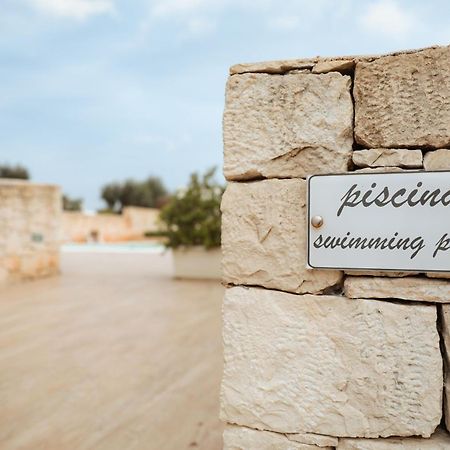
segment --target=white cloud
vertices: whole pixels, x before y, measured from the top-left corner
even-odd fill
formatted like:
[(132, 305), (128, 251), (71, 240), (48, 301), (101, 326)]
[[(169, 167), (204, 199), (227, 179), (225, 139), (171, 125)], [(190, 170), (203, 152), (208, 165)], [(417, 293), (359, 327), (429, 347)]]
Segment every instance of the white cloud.
[(114, 4), (112, 0), (28, 0), (34, 8), (41, 12), (59, 17), (64, 17), (79, 20), (84, 20), (92, 16), (104, 14), (111, 14), (115, 12)]
[(160, 17), (184, 14), (197, 11), (198, 10), (208, 6), (211, 2), (207, 0), (165, 0), (163, 1), (157, 1), (152, 10), (153, 14)]
[(198, 17), (194, 17), (189, 20), (187, 24), (187, 28), (189, 35), (194, 36), (198, 36), (208, 34), (215, 30), (215, 23), (211, 20)]
[(299, 18), (295, 16), (280, 16), (269, 20), (269, 28), (276, 30), (287, 31), (291, 31), (299, 27), (300, 22)]
[(139, 26), (139, 34), (137, 42), (144, 42), (154, 23), (159, 20), (174, 21), (181, 25), (181, 32), (183, 37), (197, 37), (206, 35), (215, 31), (216, 27), (216, 17), (224, 7), (237, 0), (156, 0), (150, 3), (149, 13), (141, 22)]
[[(134, 39), (131, 46), (135, 47), (147, 42), (148, 36), (154, 24), (160, 21), (175, 22), (181, 31), (183, 37), (195, 37), (210, 34), (220, 27), (223, 16), (229, 12), (247, 14), (255, 14), (258, 20), (262, 21), (272, 30), (288, 32), (304, 28), (327, 12), (340, 10), (332, 0), (285, 0), (281, 2), (277, 0), (152, 0), (148, 2), (148, 14), (141, 19), (138, 36)], [(344, 5), (353, 0), (339, 0)], [(308, 17), (308, 22), (303, 18)]]
[(418, 21), (415, 15), (410, 11), (403, 9), (393, 0), (380, 0), (369, 5), (365, 12), (359, 19), (359, 23), (362, 28), (381, 35), (387, 35), (396, 38), (402, 38), (408, 35), (417, 25)]
[(281, 4), (279, 0), (175, 0), (154, 0), (151, 7), (153, 15), (161, 17), (178, 16), (190, 14), (210, 12), (220, 12), (226, 9), (234, 8), (238, 10), (272, 14), (282, 11), (292, 11), (313, 13), (321, 11), (334, 5), (332, 0), (284, 0)]

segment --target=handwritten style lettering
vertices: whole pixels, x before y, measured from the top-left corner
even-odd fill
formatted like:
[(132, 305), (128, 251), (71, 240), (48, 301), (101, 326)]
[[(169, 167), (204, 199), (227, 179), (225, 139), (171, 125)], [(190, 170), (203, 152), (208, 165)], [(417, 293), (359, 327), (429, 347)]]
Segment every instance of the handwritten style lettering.
[[(365, 250), (367, 249), (386, 250), (384, 249), (393, 250), (413, 251), (409, 259), (414, 259), (417, 255), (425, 246), (424, 238), (420, 236), (414, 238), (406, 237), (405, 238), (399, 237), (399, 233), (395, 232), (393, 236), (389, 238), (375, 237), (352, 237), (350, 232), (346, 232), (345, 236), (340, 237), (319, 235), (313, 243), (315, 248), (322, 248), (333, 249), (338, 247), (342, 249), (356, 249)], [(450, 248), (450, 238), (448, 244)]]
[(362, 193), (357, 183), (352, 185), (348, 191), (342, 196), (340, 205), (337, 211), (338, 218), (342, 214), (345, 208), (353, 208), (360, 205), (367, 208), (373, 205), (381, 208), (391, 204), (395, 208), (399, 208), (406, 205), (410, 207), (421, 206), (429, 206), (434, 207), (438, 205), (447, 206), (450, 204), (450, 189), (446, 191), (441, 191), (441, 189), (436, 189), (432, 190), (423, 188), (423, 182), (418, 182), (415, 188), (409, 191), (405, 188), (398, 189), (394, 192), (390, 191), (389, 187), (377, 188), (377, 183), (372, 183), (371, 188)]
[(446, 232), (436, 244), (434, 253), (433, 254), (433, 259), (437, 256), (440, 251), (445, 251), (450, 250), (450, 238)]

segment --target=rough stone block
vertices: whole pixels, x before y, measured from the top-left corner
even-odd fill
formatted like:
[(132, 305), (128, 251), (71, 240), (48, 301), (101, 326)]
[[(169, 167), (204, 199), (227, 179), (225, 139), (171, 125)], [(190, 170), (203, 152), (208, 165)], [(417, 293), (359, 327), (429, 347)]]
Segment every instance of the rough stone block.
[(292, 180), (277, 180), (273, 179), (246, 183), (229, 183), (222, 201), (222, 245), (223, 257), (222, 262), (224, 281), (233, 284), (256, 285), (299, 293), (317, 293), (326, 288), (340, 283), (342, 279), (342, 272), (312, 270), (306, 269), (306, 182), (300, 179)]
[(26, 181), (2, 179), (0, 185), (0, 284), (22, 279), (52, 275), (59, 272), (59, 247), (61, 239), (61, 194), (58, 186), (36, 184)]
[(336, 447), (338, 444), (338, 438), (330, 436), (323, 435), (311, 433), (297, 433), (295, 434), (288, 434), (287, 437), (291, 440), (297, 442), (316, 446), (321, 448)]
[(260, 178), (276, 178), (305, 177), (312, 173), (347, 172), (351, 156), (353, 137), (352, 129), (353, 119), (353, 105), (350, 93), (350, 78), (334, 72), (327, 74), (318, 74), (304, 73), (281, 75), (253, 74), (233, 75), (228, 81), (223, 125), (224, 133), (224, 175), (229, 180), (240, 180)]
[(343, 73), (347, 73), (353, 70), (356, 64), (355, 60), (351, 59), (337, 59), (335, 60), (326, 60), (317, 62), (314, 66), (312, 70), (313, 73), (326, 73), (330, 72), (335, 71)]
[(355, 173), (379, 173), (398, 172), (402, 172), (405, 170), (404, 169), (397, 167), (386, 166), (386, 167), (366, 168), (357, 169), (352, 172)]
[(233, 65), (230, 69), (230, 75), (249, 73), (283, 74), (295, 70), (309, 70), (313, 68), (317, 61), (316, 59), (295, 59), (293, 60), (285, 60), (265, 61), (249, 63), (241, 63)]
[(321, 56), (310, 58), (264, 61), (248, 63), (241, 63), (233, 65), (230, 69), (230, 75), (246, 73), (257, 73), (280, 74), (290, 73), (296, 70), (312, 70), (314, 73), (318, 71), (323, 72), (325, 68), (329, 70), (338, 70), (335, 68), (345, 65), (345, 71), (354, 66), (349, 66), (350, 63), (355, 64), (362, 61), (367, 62), (373, 61), (385, 56), (396, 56), (406, 54), (416, 53), (420, 51), (436, 48), (436, 46), (423, 49), (414, 49), (392, 52), (383, 55), (377, 54), (376, 55), (342, 56), (323, 57)]
[(221, 416), (225, 421), (255, 428), (287, 433), (308, 432), (340, 437), (430, 436), (440, 422), (442, 401), (442, 361), (436, 324), (436, 305), (404, 305), (372, 300), (351, 300), (336, 296), (297, 295), (255, 288), (235, 287), (227, 290), (224, 302), (224, 349), (225, 363), (221, 394), (222, 407)]
[(354, 93), (355, 103), (355, 138), (359, 144), (372, 148), (386, 147), (391, 148), (414, 147), (437, 148), (450, 146), (450, 47), (439, 47), (413, 53), (382, 57), (372, 62), (358, 62), (355, 71)]
[(353, 152), (353, 161), (356, 166), (361, 167), (369, 167), (373, 168), (378, 167), (389, 167), (412, 168), (421, 168), (423, 164), (423, 159), (421, 150), (395, 149), (371, 149), (367, 150), (359, 150)]
[(441, 149), (433, 151), (427, 152), (424, 157), (424, 166), (425, 170), (429, 171), (446, 170), (450, 170), (450, 150), (446, 149)]
[(344, 291), (346, 296), (350, 298), (357, 298), (398, 299), (414, 301), (442, 303), (450, 303), (450, 282), (445, 280), (414, 277), (397, 278), (379, 277), (346, 277), (344, 284)]
[(398, 438), (376, 439), (340, 439), (337, 450), (421, 450), (446, 450), (450, 449), (450, 436), (441, 429), (428, 439), (418, 438)]
[(406, 277), (411, 276), (418, 275), (418, 273), (412, 272), (406, 272), (384, 271), (354, 271), (348, 270), (350, 271), (344, 271), (345, 275), (358, 276), (362, 276), (389, 277)]
[[(232, 425), (228, 425), (225, 429), (223, 436), (224, 442), (223, 450), (332, 450), (332, 446), (319, 446), (311, 444), (307, 442), (292, 441), (288, 435), (265, 431), (256, 430), (245, 427), (241, 427)], [(328, 440), (334, 441), (333, 437)]]
[(427, 277), (434, 278), (449, 279), (450, 277), (450, 273), (436, 272), (428, 272), (425, 274)]
[(450, 305), (442, 305), (440, 310), (441, 322), (441, 332), (443, 340), (444, 345), (445, 371), (445, 386), (444, 409), (444, 414), (446, 427), (450, 432)]

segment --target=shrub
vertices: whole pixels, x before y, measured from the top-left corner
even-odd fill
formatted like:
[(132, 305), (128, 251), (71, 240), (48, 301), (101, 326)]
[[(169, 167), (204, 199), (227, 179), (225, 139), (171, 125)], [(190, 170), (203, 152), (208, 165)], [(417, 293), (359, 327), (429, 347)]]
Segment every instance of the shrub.
[(186, 189), (179, 190), (168, 202), (161, 212), (160, 218), (165, 226), (164, 234), (167, 239), (167, 246), (173, 248), (184, 246), (203, 246), (208, 249), (221, 246), (221, 220), (220, 203), (224, 188), (214, 178), (216, 168), (212, 168), (201, 177), (196, 173), (191, 175), (189, 184)]
[(63, 210), (66, 211), (80, 211), (82, 210), (83, 200), (78, 198), (77, 199), (71, 198), (67, 195), (63, 195), (62, 199), (63, 203)]
[(30, 179), (30, 175), (27, 169), (23, 166), (19, 165), (13, 166), (5, 164), (6, 165), (0, 165), (0, 178), (19, 179), (28, 180)]
[(106, 185), (102, 188), (101, 196), (106, 203), (109, 210), (121, 212), (125, 206), (135, 206), (155, 208), (160, 206), (167, 194), (166, 188), (160, 178), (152, 176), (143, 181), (137, 181), (130, 179), (122, 183), (113, 182)]

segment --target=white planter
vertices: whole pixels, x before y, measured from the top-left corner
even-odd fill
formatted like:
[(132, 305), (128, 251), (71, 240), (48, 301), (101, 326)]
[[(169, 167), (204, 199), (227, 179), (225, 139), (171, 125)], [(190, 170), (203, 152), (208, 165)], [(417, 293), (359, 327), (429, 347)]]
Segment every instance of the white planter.
[(173, 250), (173, 256), (175, 272), (174, 276), (177, 278), (196, 279), (215, 279), (219, 280), (222, 278), (221, 263), (221, 248), (216, 248), (208, 250), (201, 246), (196, 246), (194, 247), (188, 247), (178, 248)]

